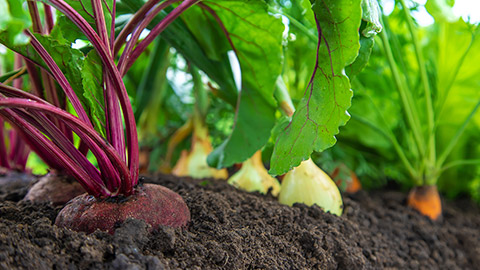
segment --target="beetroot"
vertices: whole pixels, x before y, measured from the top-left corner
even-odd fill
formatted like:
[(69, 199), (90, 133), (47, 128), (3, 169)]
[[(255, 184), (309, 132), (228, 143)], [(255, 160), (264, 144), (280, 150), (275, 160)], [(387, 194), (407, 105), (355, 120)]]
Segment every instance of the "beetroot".
[(36, 203), (51, 203), (54, 205), (62, 205), (79, 195), (85, 193), (85, 191), (79, 183), (70, 177), (63, 175), (59, 175), (55, 173), (49, 173), (41, 178), (38, 182), (34, 184), (26, 195), (24, 199)]
[[(56, 221), (56, 225), (90, 233), (97, 229), (113, 233), (117, 225), (129, 218), (144, 220), (153, 230), (162, 225), (173, 227), (183, 227), (190, 221), (190, 212), (180, 196), (164, 187), (148, 185), (137, 187), (139, 179), (139, 149), (136, 119), (129, 94), (122, 79), (138, 57), (165, 28), (186, 10), (196, 4), (199, 0), (185, 0), (177, 6), (144, 38), (140, 39), (141, 33), (160, 12), (176, 1), (148, 1), (134, 14), (118, 36), (110, 28), (111, 20), (116, 17), (114, 5), (109, 12), (110, 21), (104, 17), (103, 2), (99, 0), (89, 1), (90, 19), (94, 21), (95, 30), (78, 11), (84, 12), (85, 7), (72, 6), (64, 0), (49, 0), (48, 5), (55, 8), (77, 26), (74, 30), (80, 32), (89, 40), (92, 50), (86, 54), (48, 35), (55, 23), (51, 15), (46, 15), (45, 24), (38, 18), (42, 18), (35, 6), (28, 6), (34, 32), (27, 29), (27, 23), (17, 32), (25, 34), (35, 59), (25, 52), (22, 56), (33, 66), (28, 66), (30, 85), (36, 88), (32, 93), (0, 82), (0, 117), (9, 123), (49, 167), (66, 173), (76, 179), (87, 194), (76, 197), (60, 212)], [(43, 193), (47, 198), (51, 195), (67, 195), (66, 201), (72, 195), (65, 185), (45, 185), (40, 181), (40, 186), (32, 189), (26, 200), (35, 200), (35, 194)], [(74, 68), (62, 68), (66, 61), (42, 41), (46, 36), (61, 45), (68, 55), (85, 56), (71, 58), (75, 61), (80, 60)], [(41, 66), (49, 75), (47, 84), (44, 80), (44, 73), (38, 76), (35, 64)], [(72, 79), (81, 75), (86, 85), (71, 84)], [(5, 163), (5, 156), (0, 155), (1, 163)], [(63, 89), (63, 94), (57, 96), (58, 89)], [(93, 163), (88, 154), (96, 159)], [(6, 46), (12, 48), (11, 41)], [(44, 13), (49, 14), (49, 7)]]
[(157, 229), (161, 225), (175, 227), (185, 227), (190, 220), (190, 213), (186, 204), (181, 196), (167, 188), (159, 185), (145, 184), (136, 188), (134, 194), (125, 198), (112, 198), (101, 200), (87, 194), (81, 195), (72, 200), (61, 210), (56, 219), (55, 224), (60, 227), (65, 227), (77, 231), (82, 231), (87, 233), (91, 233), (98, 229), (113, 234), (116, 228), (128, 218), (133, 218), (145, 221), (150, 226), (150, 231)]

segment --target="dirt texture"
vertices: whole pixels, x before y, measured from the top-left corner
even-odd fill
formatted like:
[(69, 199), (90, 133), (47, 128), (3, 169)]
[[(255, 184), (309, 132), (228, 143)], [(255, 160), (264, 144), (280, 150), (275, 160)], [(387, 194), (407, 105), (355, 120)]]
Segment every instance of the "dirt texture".
[(7, 171), (6, 169), (0, 168), (0, 202), (7, 200), (14, 201), (18, 201), (24, 198), (27, 193), (32, 185), (37, 182), (37, 177), (29, 174), (20, 173), (15, 171)]
[(298, 204), (293, 207), (282, 206), (271, 197), (248, 193), (234, 189), (224, 181), (210, 180), (198, 180), (162, 175), (145, 179), (145, 182), (159, 183), (179, 193), (185, 200), (190, 210), (192, 219), (187, 229), (174, 229), (163, 227), (149, 234), (147, 225), (141, 221), (130, 219), (118, 227), (114, 235), (98, 231), (89, 235), (57, 227), (52, 223), (62, 207), (19, 201), (22, 190), (26, 194), (27, 188), (15, 188), (8, 192), (18, 195), (0, 197), (0, 269), (477, 269), (480, 264), (480, 209), (469, 201), (444, 202), (444, 217), (435, 223), (405, 207), (406, 194), (395, 191), (360, 192), (355, 195), (344, 195), (345, 210), (342, 218), (323, 212), (318, 206), (309, 207)]

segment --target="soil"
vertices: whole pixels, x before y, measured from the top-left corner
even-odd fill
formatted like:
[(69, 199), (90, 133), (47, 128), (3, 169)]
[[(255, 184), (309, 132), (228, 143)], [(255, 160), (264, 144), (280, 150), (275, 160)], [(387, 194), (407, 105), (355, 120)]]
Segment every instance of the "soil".
[(122, 224), (113, 235), (98, 231), (89, 235), (53, 226), (54, 220), (61, 207), (44, 204), (34, 204), (20, 200), (27, 191), (26, 184), (0, 189), (0, 269), (478, 269), (480, 262), (480, 209), (468, 200), (449, 202), (444, 201), (444, 214), (440, 221), (433, 222), (405, 206), (406, 194), (389, 190), (365, 192), (361, 191), (354, 195), (344, 195), (345, 213), (340, 217), (325, 213), (317, 206), (309, 207), (300, 204), (290, 207), (281, 205), (272, 197), (238, 191), (224, 181), (212, 180), (195, 180), (164, 175), (158, 175), (144, 180), (164, 185), (179, 193), (185, 200), (191, 211), (192, 219), (187, 229), (174, 229), (163, 227), (150, 234), (144, 222), (131, 219)]

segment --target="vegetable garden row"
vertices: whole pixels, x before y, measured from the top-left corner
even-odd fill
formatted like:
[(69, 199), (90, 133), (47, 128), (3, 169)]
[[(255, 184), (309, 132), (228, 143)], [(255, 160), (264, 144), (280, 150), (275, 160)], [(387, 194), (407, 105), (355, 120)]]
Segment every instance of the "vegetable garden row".
[[(152, 234), (170, 227), (186, 229), (192, 224), (192, 211), (185, 202), (188, 198), (160, 185), (142, 182), (142, 176), (159, 172), (198, 179), (200, 185), (212, 178), (223, 179), (238, 189), (276, 197), (281, 204), (292, 206), (296, 203), (315, 205), (339, 217), (344, 210), (342, 194), (353, 194), (362, 189), (377, 189), (395, 181), (397, 189), (407, 192), (405, 205), (434, 221), (442, 220), (442, 197), (455, 198), (465, 196), (480, 203), (479, 115), (480, 95), (478, 26), (454, 14), (451, 1), (429, 0), (423, 5), (406, 0), (395, 1), (393, 11), (386, 14), (378, 0), (162, 0), (43, 0), (0, 0), (0, 165), (5, 173), (46, 174), (30, 187), (24, 199), (34, 204), (47, 203), (61, 207), (54, 225), (89, 234), (99, 230), (112, 234), (129, 218), (143, 220)], [(414, 15), (424, 7), (436, 22), (428, 26), (419, 26)]]

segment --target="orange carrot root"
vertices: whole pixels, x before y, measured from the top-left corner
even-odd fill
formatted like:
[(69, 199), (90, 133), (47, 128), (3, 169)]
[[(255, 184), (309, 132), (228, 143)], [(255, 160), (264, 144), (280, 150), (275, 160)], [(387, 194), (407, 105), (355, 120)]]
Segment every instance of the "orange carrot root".
[(441, 200), (436, 186), (421, 186), (419, 187), (414, 187), (410, 192), (408, 196), (407, 202), (408, 206), (416, 210), (422, 214), (428, 217), (432, 220), (437, 220), (441, 216), (442, 212)]
[(332, 179), (340, 189), (347, 193), (353, 194), (357, 192), (362, 189), (362, 187), (361, 183), (355, 173), (351, 170), (345, 165), (344, 164), (340, 164), (340, 165), (336, 167), (332, 173), (331, 172), (330, 176)]
[(353, 194), (361, 190), (362, 188), (362, 186), (358, 178), (354, 172), (352, 170), (351, 175), (351, 180), (348, 186), (347, 187), (346, 192), (352, 194)]

